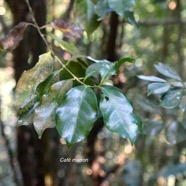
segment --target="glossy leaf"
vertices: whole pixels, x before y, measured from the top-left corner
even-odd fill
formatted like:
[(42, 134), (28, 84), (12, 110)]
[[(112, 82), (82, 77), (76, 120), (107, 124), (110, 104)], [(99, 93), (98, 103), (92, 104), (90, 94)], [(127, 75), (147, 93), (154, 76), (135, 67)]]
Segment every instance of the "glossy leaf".
[(137, 77), (143, 80), (157, 82), (165, 82), (167, 81), (163, 79), (155, 76), (148, 76), (140, 75)]
[(166, 83), (152, 83), (148, 85), (148, 95), (153, 94), (162, 94), (167, 92), (171, 87), (171, 85)]
[(131, 11), (132, 10), (135, 3), (135, 0), (108, 0), (108, 3), (111, 9), (117, 13), (117, 14), (121, 16), (125, 16), (125, 14), (127, 11)]
[(97, 99), (95, 94), (92, 89), (86, 86), (79, 86), (72, 88), (67, 94), (65, 98), (61, 101), (61, 103), (56, 112), (56, 122), (57, 126), (56, 127), (58, 132), (66, 141), (69, 146), (84, 139), (88, 134), (97, 118)]
[(18, 46), (20, 42), (23, 38), (24, 34), (24, 32), (26, 28), (29, 24), (29, 23), (24, 22), (20, 22), (19, 24), (12, 28), (8, 34), (2, 39), (0, 41), (0, 48), (4, 49), (5, 50), (13, 50)]
[(41, 104), (35, 109), (33, 121), (34, 125), (34, 127), (36, 130), (40, 138), (45, 129), (55, 127), (55, 111), (58, 104), (59, 103), (60, 103), (66, 94), (72, 87), (72, 81), (70, 80), (66, 80), (68, 81), (60, 81), (52, 85), (49, 90), (48, 94), (43, 95), (42, 98)]
[(46, 53), (42, 55), (40, 55), (38, 63), (31, 69), (27, 71), (23, 72), (23, 73), (17, 85), (15, 93), (16, 98), (16, 102), (15, 104), (18, 109), (23, 105), (24, 105), (30, 102), (35, 95), (35, 93), (37, 86), (47, 78), (52, 73), (53, 69), (53, 58), (52, 58), (50, 53)]
[(116, 71), (114, 67), (114, 64), (109, 62), (98, 62), (100, 63), (95, 63), (89, 66), (86, 70), (86, 78), (91, 77), (89, 76), (94, 76), (100, 74), (102, 78), (103, 79), (104, 79), (111, 76), (111, 75), (115, 75), (116, 73)]
[(113, 10), (109, 7), (108, 2), (108, 0), (99, 0), (95, 6), (94, 5), (94, 10), (95, 12), (98, 16), (99, 17), (98, 20), (101, 20), (105, 18), (106, 16), (107, 18), (107, 15)]
[(131, 105), (123, 93), (118, 89), (114, 87), (110, 86), (102, 86), (101, 89), (102, 92), (100, 104), (100, 109), (105, 123), (107, 128), (112, 132), (115, 132), (121, 135), (122, 137), (131, 139), (130, 140), (133, 144), (135, 140), (138, 132), (138, 124), (136, 118), (133, 113), (133, 109)]
[(169, 108), (169, 109), (177, 107), (180, 103), (182, 98), (182, 90), (172, 90), (168, 92), (162, 97), (161, 106), (165, 108)]
[(175, 80), (181, 81), (181, 78), (177, 72), (169, 66), (165, 64), (161, 63), (157, 63), (159, 64), (155, 65), (156, 70), (161, 74), (167, 77), (171, 78)]

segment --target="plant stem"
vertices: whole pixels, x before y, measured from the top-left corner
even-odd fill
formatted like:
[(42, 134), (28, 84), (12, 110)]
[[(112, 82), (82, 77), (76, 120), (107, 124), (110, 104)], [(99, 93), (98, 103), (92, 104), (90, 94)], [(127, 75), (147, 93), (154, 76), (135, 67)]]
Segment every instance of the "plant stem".
[(41, 31), (41, 30), (43, 27), (43, 25), (40, 29), (39, 25), (38, 25), (36, 20), (33, 14), (33, 13), (32, 9), (28, 0), (25, 0), (26, 3), (28, 7), (30, 14), (31, 12), (32, 18), (34, 25), (32, 23), (32, 27), (33, 25), (37, 30), (39, 34), (45, 43), (46, 45), (57, 60), (62, 66), (65, 70), (67, 70), (68, 73), (77, 81), (81, 84), (83, 85), (87, 85), (84, 83), (77, 77), (67, 68), (65, 64), (62, 63), (62, 62), (52, 49), (51, 47), (45, 38)]

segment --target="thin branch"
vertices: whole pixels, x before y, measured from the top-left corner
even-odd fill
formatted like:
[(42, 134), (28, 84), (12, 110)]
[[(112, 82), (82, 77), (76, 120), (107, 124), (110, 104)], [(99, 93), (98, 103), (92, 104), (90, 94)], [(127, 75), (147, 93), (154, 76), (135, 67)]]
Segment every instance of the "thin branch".
[(87, 85), (85, 84), (81, 81), (80, 81), (78, 77), (77, 77), (67, 68), (65, 64), (63, 64), (61, 60), (59, 58), (54, 52), (52, 49), (52, 48), (47, 41), (41, 31), (39, 25), (38, 25), (36, 20), (33, 14), (33, 11), (30, 5), (28, 0), (25, 0), (26, 3), (28, 7), (30, 14), (31, 12), (33, 23), (34, 23), (37, 30), (39, 34), (45, 43), (46, 45), (57, 60), (68, 73), (77, 81), (81, 84), (83, 85)]

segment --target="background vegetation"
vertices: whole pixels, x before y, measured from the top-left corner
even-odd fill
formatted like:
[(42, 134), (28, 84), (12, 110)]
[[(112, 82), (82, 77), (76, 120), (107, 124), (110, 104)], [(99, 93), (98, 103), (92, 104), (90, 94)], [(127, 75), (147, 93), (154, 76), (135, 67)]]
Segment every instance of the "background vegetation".
[[(98, 59), (106, 59), (110, 61), (115, 61), (123, 57), (131, 57), (135, 59), (135, 63), (128, 63), (120, 67), (118, 75), (113, 78), (114, 85), (126, 93), (136, 112), (143, 120), (143, 134), (139, 135), (134, 146), (127, 140), (116, 134), (111, 133), (104, 127), (102, 121), (98, 121), (93, 128), (87, 139), (68, 148), (64, 140), (57, 134), (56, 129), (46, 129), (40, 141), (32, 125), (16, 128), (16, 119), (13, 107), (13, 93), (7, 94), (15, 85), (24, 70), (28, 70), (35, 65), (40, 54), (45, 53), (47, 49), (36, 29), (31, 27), (27, 28), (24, 34), (24, 38), (16, 49), (8, 52), (1, 49), (0, 62), (1, 69), (0, 79), (1, 113), (0, 168), (0, 185), (50, 186), (69, 185), (121, 185), (144, 186), (148, 185), (169, 186), (182, 186), (186, 184), (185, 178), (186, 166), (186, 150), (185, 145), (186, 139), (185, 122), (185, 98), (180, 98), (181, 102), (171, 109), (163, 108), (159, 105), (163, 99), (161, 91), (158, 95), (148, 94), (148, 82), (139, 79), (137, 75), (152, 75), (164, 78), (156, 69), (154, 65), (160, 62), (169, 65), (185, 80), (185, 60), (186, 52), (185, 48), (186, 42), (186, 4), (181, 0), (136, 0), (134, 11), (138, 25), (134, 26), (127, 23), (125, 19), (113, 12), (98, 25), (93, 22), (87, 26), (89, 32), (97, 28), (89, 37), (85, 33), (80, 39), (71, 41), (85, 54)], [(83, 1), (53, 0), (49, 1), (37, 0), (31, 0), (30, 4), (33, 10), (37, 23), (41, 26), (57, 18), (61, 18), (68, 22), (74, 22), (83, 28), (87, 18), (84, 13), (91, 8), (85, 4), (77, 5)], [(0, 0), (0, 35), (2, 39), (13, 26), (23, 21), (33, 22), (26, 3), (22, 0), (6, 1)], [(88, 163), (79, 163), (59, 162), (61, 158), (88, 158)], [(53, 31), (55, 35), (60, 36), (59, 31)], [(68, 55), (62, 51), (61, 56)], [(42, 29), (44, 34), (49, 30)], [(54, 43), (53, 49), (58, 51)], [(47, 34), (47, 39), (53, 42), (49, 37)]]

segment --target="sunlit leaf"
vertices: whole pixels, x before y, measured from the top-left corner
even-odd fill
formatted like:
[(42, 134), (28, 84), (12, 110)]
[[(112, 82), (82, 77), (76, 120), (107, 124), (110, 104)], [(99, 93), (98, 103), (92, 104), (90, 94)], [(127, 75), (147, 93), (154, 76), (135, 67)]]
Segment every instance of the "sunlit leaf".
[(59, 19), (56, 19), (46, 26), (49, 26), (55, 29), (59, 30), (63, 32), (64, 36), (69, 37), (81, 38), (83, 31), (83, 29), (81, 27), (77, 26), (74, 24), (67, 22), (64, 21), (64, 20), (57, 18)]
[(67, 142), (69, 146), (84, 139), (88, 134), (97, 118), (97, 99), (95, 94), (92, 89), (86, 86), (79, 86), (72, 88), (67, 94), (65, 98), (61, 101), (61, 103), (56, 112), (56, 122), (57, 126), (56, 127), (58, 132)]
[(167, 81), (163, 79), (155, 76), (148, 76), (140, 75), (137, 77), (143, 80), (157, 82), (165, 82)]
[(131, 105), (123, 93), (118, 89), (112, 86), (102, 86), (101, 88), (102, 94), (100, 104), (100, 108), (104, 121), (104, 122), (109, 130), (116, 133), (120, 134), (123, 138), (128, 138), (133, 144), (135, 140), (138, 132), (138, 124), (136, 118), (133, 113), (133, 109)]
[(15, 105), (18, 109), (23, 105), (24, 105), (28, 103), (35, 97), (35, 93), (37, 86), (47, 78), (52, 73), (53, 69), (53, 58), (52, 58), (50, 53), (46, 53), (42, 55), (40, 55), (38, 63), (31, 69), (27, 71), (23, 72), (23, 73), (18, 83), (15, 91), (16, 101)]
[(157, 63), (159, 64), (155, 65), (156, 70), (161, 74), (167, 77), (171, 78), (175, 80), (182, 81), (181, 78), (177, 72), (169, 66), (165, 64), (161, 63)]
[(168, 92), (162, 97), (161, 106), (165, 108), (169, 108), (169, 109), (177, 107), (180, 103), (183, 95), (182, 96), (183, 92), (182, 90), (172, 90)]
[(18, 46), (20, 42), (23, 38), (24, 32), (26, 28), (29, 24), (29, 23), (24, 22), (20, 22), (19, 24), (12, 28), (8, 34), (4, 38), (0, 40), (0, 48), (4, 49), (5, 50), (13, 50)]
[(159, 83), (152, 83), (148, 85), (148, 95), (153, 94), (162, 94), (167, 92), (171, 87), (171, 85), (167, 83), (163, 83), (157, 82)]
[(72, 81), (70, 80), (66, 80), (68, 81), (60, 81), (52, 85), (49, 90), (48, 93), (43, 95), (42, 98), (41, 104), (35, 109), (33, 121), (34, 127), (36, 130), (40, 138), (45, 129), (55, 127), (55, 112), (56, 108), (58, 105), (62, 100), (66, 94), (72, 87)]

